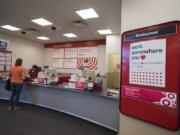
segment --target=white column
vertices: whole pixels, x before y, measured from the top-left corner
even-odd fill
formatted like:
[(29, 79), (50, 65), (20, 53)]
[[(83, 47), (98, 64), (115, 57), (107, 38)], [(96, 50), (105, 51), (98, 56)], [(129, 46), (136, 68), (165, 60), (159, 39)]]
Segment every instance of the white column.
[[(147, 26), (149, 26), (153, 25), (170, 21), (179, 20), (180, 20), (180, 13), (179, 15), (180, 10), (179, 6), (180, 4), (180, 0), (122, 0), (121, 27), (121, 33), (125, 32), (126, 31), (135, 29)], [(176, 131), (171, 131), (164, 128), (159, 127), (152, 124), (147, 123), (122, 114), (120, 114), (120, 135), (178, 135), (180, 134), (180, 130)]]
[(108, 72), (108, 54), (115, 53), (119, 53), (121, 56), (121, 36), (119, 35), (107, 35), (106, 38), (106, 72)]

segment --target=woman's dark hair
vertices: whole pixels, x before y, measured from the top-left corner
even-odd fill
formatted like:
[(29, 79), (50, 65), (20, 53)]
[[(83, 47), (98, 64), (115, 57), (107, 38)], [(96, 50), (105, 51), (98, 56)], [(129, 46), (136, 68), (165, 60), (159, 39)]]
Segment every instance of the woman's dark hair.
[(17, 60), (16, 58), (15, 66), (22, 66), (22, 61), (24, 61), (20, 58), (18, 58)]

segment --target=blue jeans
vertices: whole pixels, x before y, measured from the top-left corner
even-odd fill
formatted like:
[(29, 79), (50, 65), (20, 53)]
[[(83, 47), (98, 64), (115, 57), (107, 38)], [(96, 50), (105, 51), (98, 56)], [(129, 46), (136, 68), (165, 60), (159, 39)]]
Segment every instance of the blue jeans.
[(20, 95), (22, 88), (23, 85), (21, 84), (16, 83), (12, 83), (11, 86), (12, 91), (10, 99), (10, 107), (12, 107), (12, 108), (18, 105), (19, 101)]

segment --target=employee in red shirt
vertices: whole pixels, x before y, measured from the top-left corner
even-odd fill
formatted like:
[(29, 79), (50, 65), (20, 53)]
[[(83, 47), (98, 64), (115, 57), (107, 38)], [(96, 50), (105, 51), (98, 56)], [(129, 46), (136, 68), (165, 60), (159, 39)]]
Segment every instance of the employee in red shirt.
[(38, 65), (33, 65), (31, 69), (29, 71), (29, 76), (31, 80), (32, 80), (38, 77), (38, 74), (40, 71), (41, 70), (40, 67), (36, 66)]

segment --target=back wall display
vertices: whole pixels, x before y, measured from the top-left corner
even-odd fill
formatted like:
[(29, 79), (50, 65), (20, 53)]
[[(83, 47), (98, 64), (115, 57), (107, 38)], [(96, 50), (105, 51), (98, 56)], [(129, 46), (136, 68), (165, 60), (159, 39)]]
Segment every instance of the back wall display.
[(64, 66), (64, 60), (63, 59), (55, 58), (53, 60), (52, 66), (55, 68), (63, 68)]
[(65, 56), (64, 54), (65, 58), (77, 58), (78, 50), (78, 48), (65, 48)]
[(62, 49), (54, 48), (53, 51), (53, 64), (52, 64), (54, 68), (71, 69), (78, 69), (82, 66), (89, 70), (96, 70), (98, 67), (98, 55), (97, 51), (98, 51), (97, 47), (82, 47), (78, 48), (60, 48)]
[(59, 58), (64, 58), (64, 49), (54, 49), (53, 52), (53, 58), (56, 58), (54, 59)]
[(12, 63), (12, 52), (7, 50), (1, 50), (0, 48), (0, 72), (8, 71), (7, 72), (10, 70)]
[(82, 66), (89, 70), (96, 70), (97, 68), (98, 62), (97, 47), (85, 47), (83, 48), (78, 48), (78, 54), (77, 67), (78, 69)]
[(77, 65), (77, 59), (64, 59), (64, 68), (67, 69), (76, 69)]

